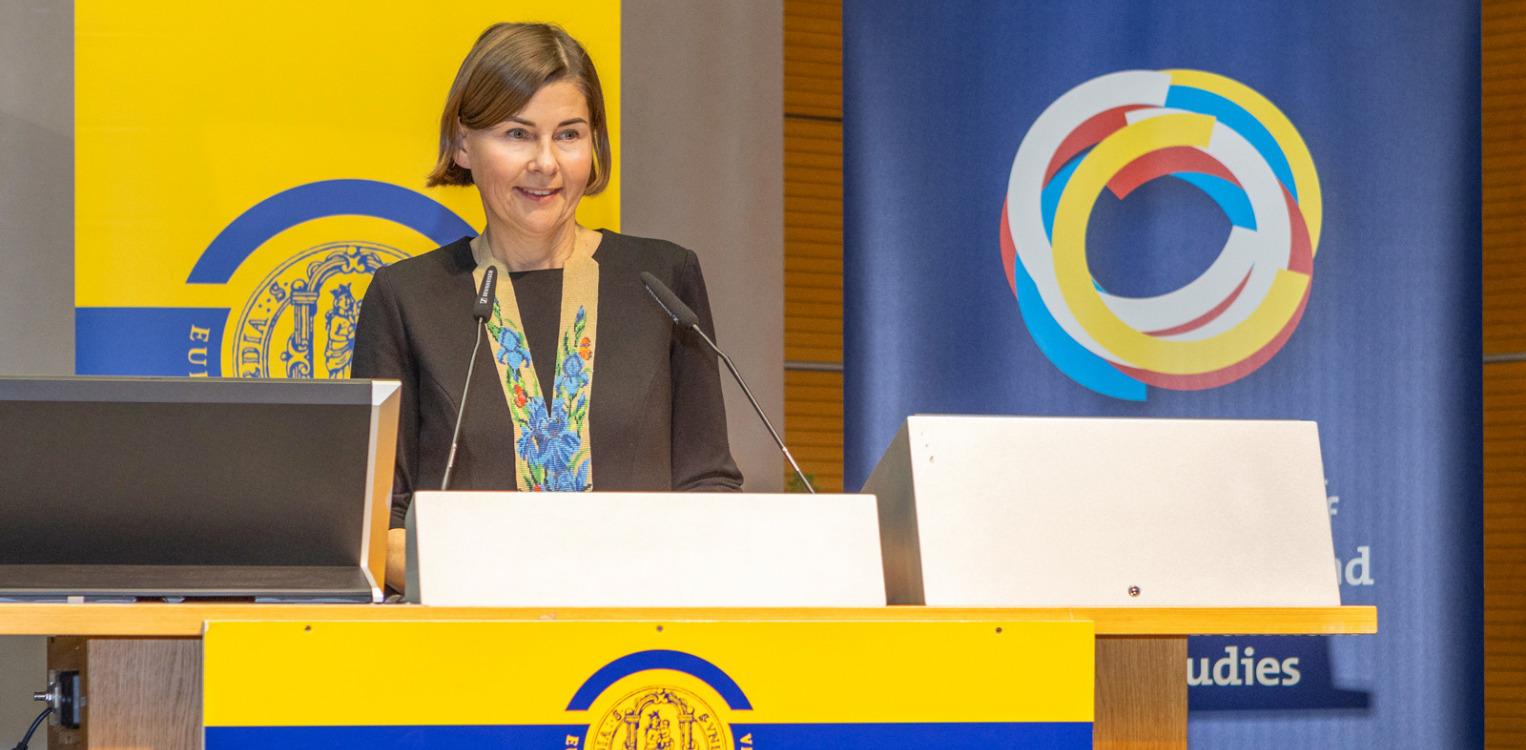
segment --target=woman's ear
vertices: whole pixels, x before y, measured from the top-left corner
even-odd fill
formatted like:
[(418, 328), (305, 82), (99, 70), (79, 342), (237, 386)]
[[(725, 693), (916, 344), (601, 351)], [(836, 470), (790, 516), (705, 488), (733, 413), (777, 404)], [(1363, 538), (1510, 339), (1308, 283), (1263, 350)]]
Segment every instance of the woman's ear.
[(457, 118), (455, 133), (455, 142), (452, 149), (452, 159), (455, 164), (462, 169), (470, 171), (471, 167), (470, 155), (467, 146), (466, 128)]

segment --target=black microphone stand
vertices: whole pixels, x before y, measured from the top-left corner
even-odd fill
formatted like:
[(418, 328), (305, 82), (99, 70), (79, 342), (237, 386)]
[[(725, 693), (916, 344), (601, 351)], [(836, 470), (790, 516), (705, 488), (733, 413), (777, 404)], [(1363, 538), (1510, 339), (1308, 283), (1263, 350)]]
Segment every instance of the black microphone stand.
[(727, 367), (787, 460), (799, 480), (809, 493), (815, 494), (816, 490), (807, 478), (753, 395), (731, 358), (714, 343), (696, 323), (690, 329), (698, 334)]
[(497, 267), (490, 266), (484, 270), (484, 277), (475, 302), (473, 313), (476, 337), (470, 360), (455, 424), (449, 453), (441, 484), (440, 491), (447, 491), (454, 468), (467, 405), (467, 400), (477, 357), (484, 335), (486, 323), (492, 312), (497, 280)]
[(725, 364), (753, 408), (765, 425), (773, 439), (789, 463), (796, 476), (809, 493), (815, 494), (816, 490), (807, 478), (764, 412), (730, 357), (718, 347), (712, 339), (701, 329), (697, 315), (665, 285), (649, 272), (642, 272), (641, 279), (645, 288), (662, 309), (680, 329), (694, 331)]
[(447, 492), (455, 464), (463, 424), (470, 384), (479, 349), (483, 338), (483, 322), (479, 320), (476, 327), (477, 334), (466, 377), (466, 385), (463, 389), (449, 454), (440, 489)]

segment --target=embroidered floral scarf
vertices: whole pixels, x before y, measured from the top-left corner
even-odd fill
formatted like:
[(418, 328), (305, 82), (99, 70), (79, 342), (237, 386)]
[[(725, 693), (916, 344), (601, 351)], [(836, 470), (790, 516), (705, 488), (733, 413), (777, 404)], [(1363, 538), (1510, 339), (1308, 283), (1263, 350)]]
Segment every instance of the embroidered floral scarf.
[(494, 259), (482, 234), (470, 241), (477, 267), (472, 275), (478, 288), (488, 265), (498, 266), (499, 275), (492, 315), (487, 324), (489, 338), (514, 427), (517, 487), (522, 491), (588, 491), (593, 487), (588, 418), (594, 364), (597, 316), (598, 264), (592, 259), (596, 243), (580, 243), (565, 263), (554, 384), (548, 399), (534, 367), (512, 282), (503, 264)]

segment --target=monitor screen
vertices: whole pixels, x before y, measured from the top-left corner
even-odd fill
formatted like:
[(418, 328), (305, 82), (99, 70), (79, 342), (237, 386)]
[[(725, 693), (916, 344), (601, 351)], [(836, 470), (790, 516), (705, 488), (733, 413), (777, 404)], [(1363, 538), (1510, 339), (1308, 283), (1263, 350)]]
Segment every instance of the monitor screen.
[[(0, 565), (263, 566), (362, 566), (374, 499), (390, 496), (390, 487), (375, 487), (377, 475), (390, 481), (393, 456), (375, 457), (376, 406), (398, 389), (393, 381), (302, 381), (164, 378), (0, 378)], [(377, 461), (384, 461), (387, 471), (372, 471)]]

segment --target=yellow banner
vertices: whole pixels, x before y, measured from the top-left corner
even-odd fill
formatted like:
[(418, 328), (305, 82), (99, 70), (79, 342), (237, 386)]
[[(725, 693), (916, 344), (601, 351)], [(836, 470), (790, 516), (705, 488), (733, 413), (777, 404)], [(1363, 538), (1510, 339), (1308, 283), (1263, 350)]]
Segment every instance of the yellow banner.
[[(576, 3), (457, 0), (444, 7), (409, 2), (301, 2), (294, 0), (203, 2), (82, 0), (75, 5), (77, 370), (85, 374), (231, 375), (254, 377), (327, 377), (347, 372), (349, 335), (374, 268), (474, 233), (483, 221), (480, 201), (474, 188), (424, 188), (425, 177), (436, 159), (440, 113), (458, 65), (479, 34), (495, 21), (535, 21), (559, 23), (586, 46), (602, 77), (616, 164), (619, 156), (620, 0), (586, 0)], [(619, 166), (607, 191), (581, 205), (578, 219), (589, 226), (619, 229)]]
[[(211, 623), (206, 631), (204, 701), (208, 748), (367, 742), (370, 747), (472, 747), (480, 736), (525, 747), (674, 748), (902, 747), (1013, 746), (1042, 737), (1053, 747), (1089, 747), (1093, 714), (1093, 629), (1091, 623), (829, 622), (547, 622)], [(685, 731), (694, 744), (661, 745), (664, 729)]]

